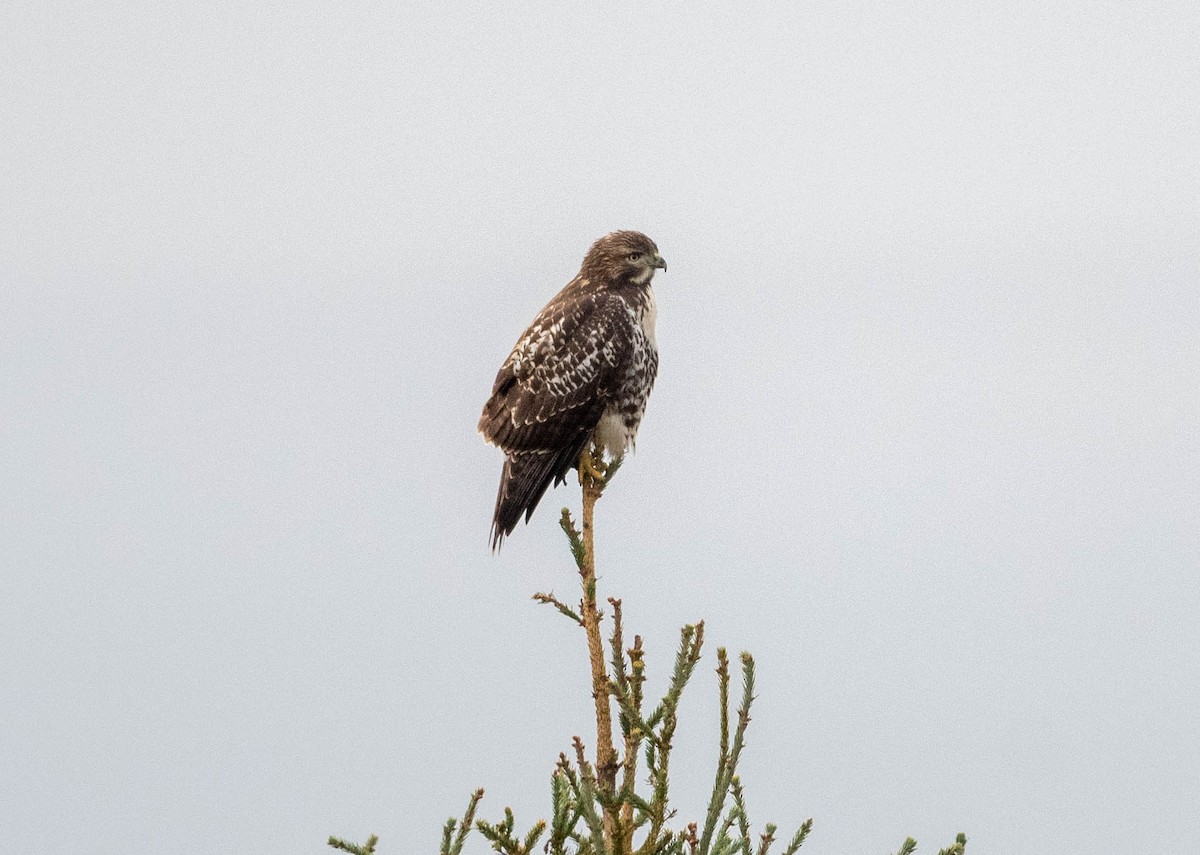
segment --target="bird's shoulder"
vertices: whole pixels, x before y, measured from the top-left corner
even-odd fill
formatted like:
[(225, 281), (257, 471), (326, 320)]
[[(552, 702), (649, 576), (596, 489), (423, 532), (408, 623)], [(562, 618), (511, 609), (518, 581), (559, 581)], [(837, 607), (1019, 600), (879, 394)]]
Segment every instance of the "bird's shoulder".
[(626, 340), (635, 321), (635, 313), (627, 298), (617, 291), (590, 287), (588, 281), (577, 277), (548, 303), (520, 337), (504, 366), (517, 378), (524, 378), (563, 362), (572, 362), (596, 354), (606, 361), (611, 361), (615, 354), (615, 348)]

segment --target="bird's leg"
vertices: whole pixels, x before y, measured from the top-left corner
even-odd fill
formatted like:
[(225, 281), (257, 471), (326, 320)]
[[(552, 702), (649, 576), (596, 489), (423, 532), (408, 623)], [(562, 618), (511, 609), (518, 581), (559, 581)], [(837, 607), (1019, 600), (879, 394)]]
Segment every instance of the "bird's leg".
[(597, 485), (603, 485), (608, 467), (603, 462), (602, 457), (603, 453), (594, 444), (589, 442), (582, 453), (579, 460), (578, 469), (580, 484), (586, 486), (588, 480)]

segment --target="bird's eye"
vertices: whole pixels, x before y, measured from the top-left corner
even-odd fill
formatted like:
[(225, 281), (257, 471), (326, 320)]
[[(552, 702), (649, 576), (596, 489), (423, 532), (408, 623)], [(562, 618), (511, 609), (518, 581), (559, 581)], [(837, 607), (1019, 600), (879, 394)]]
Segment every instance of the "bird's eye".
[(632, 252), (628, 257), (630, 261), (636, 261), (640, 259), (643, 253), (637, 252)]

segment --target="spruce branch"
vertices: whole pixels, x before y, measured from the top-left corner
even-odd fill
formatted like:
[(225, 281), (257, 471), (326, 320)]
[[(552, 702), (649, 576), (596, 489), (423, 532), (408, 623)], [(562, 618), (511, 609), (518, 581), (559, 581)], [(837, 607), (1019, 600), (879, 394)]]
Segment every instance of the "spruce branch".
[[(712, 795), (708, 807), (704, 832), (700, 845), (701, 855), (709, 855), (713, 832), (731, 787), (744, 743), (745, 733), (750, 721), (750, 708), (753, 702), (754, 672), (754, 661), (748, 652), (742, 652), (741, 657), (743, 669), (743, 696), (738, 712), (737, 724), (728, 751), (722, 751), (719, 757)], [(727, 664), (722, 666), (719, 652), (718, 673), (721, 681), (722, 715), (722, 745), (724, 746), (728, 729), (727, 696), (728, 675)], [(743, 851), (748, 848), (748, 836), (742, 833)]]
[[(637, 797), (635, 792), (638, 750), (648, 730), (640, 714), (640, 692), (635, 696), (636, 679), (625, 657), (623, 627), (622, 600), (609, 596), (608, 601), (612, 609), (613, 628), (610, 640), (613, 678), (609, 689), (618, 702), (620, 727), (624, 740), (622, 759), (623, 772), (618, 820), (621, 836), (619, 851), (630, 853), (633, 849), (633, 833), (638, 824), (634, 817), (634, 809), (638, 802), (650, 806)], [(642, 808), (641, 815), (645, 816), (648, 812)]]
[(793, 837), (784, 851), (783, 855), (795, 855), (804, 842), (811, 830), (813, 821), (810, 817), (801, 826)]
[(560, 613), (572, 620), (580, 626), (584, 625), (583, 619), (575, 611), (555, 597), (552, 592), (548, 593), (539, 592), (532, 595), (532, 599), (540, 603), (554, 606)]
[(606, 828), (607, 810), (602, 816), (595, 807), (602, 802), (597, 791), (597, 784), (594, 772), (585, 757), (582, 742), (577, 735), (573, 740), (579, 772), (577, 776), (572, 773), (564, 755), (560, 761), (560, 768), (565, 768), (576, 795), (576, 799), (590, 834), (590, 842), (595, 855), (606, 855), (609, 851), (608, 842), (611, 838), (605, 835)]
[(777, 829), (775, 825), (768, 823), (765, 827), (765, 831), (760, 837), (760, 844), (757, 855), (767, 855), (769, 849), (774, 840), (774, 834)]
[(640, 636), (636, 637), (635, 646), (628, 651), (631, 659), (627, 662), (624, 648), (621, 600), (609, 596), (608, 601), (612, 607), (613, 617), (613, 630), (610, 638), (612, 675), (609, 687), (610, 693), (617, 699), (619, 707), (619, 722), (625, 741), (624, 751), (621, 763), (624, 769), (623, 787), (631, 789), (636, 778), (637, 751), (641, 741), (652, 731), (649, 726), (641, 717), (641, 685), (644, 681), (644, 664), (641, 659)]
[(939, 851), (938, 855), (964, 855), (967, 841), (967, 836), (961, 832), (957, 834), (955, 843), (948, 847)]
[(492, 843), (492, 848), (504, 855), (530, 855), (546, 828), (545, 820), (538, 820), (522, 840), (514, 834), (515, 819), (511, 808), (505, 807), (505, 819), (499, 823), (492, 824), (480, 819), (475, 824), (480, 834)]
[(690, 855), (695, 855), (699, 842), (697, 835), (697, 826), (695, 822), (687, 824), (686, 830), (681, 836), (683, 842), (687, 844)]
[(719, 767), (727, 762), (729, 741), (729, 725), (728, 692), (730, 680), (726, 648), (722, 647), (717, 650), (718, 665), (716, 669), (718, 679), (720, 718)]
[(505, 807), (505, 819), (498, 823), (493, 824), (481, 819), (476, 824), (477, 830), (488, 840), (492, 843), (494, 849), (506, 855), (515, 855), (513, 850), (517, 843), (511, 833), (516, 821), (510, 807)]
[[(639, 855), (650, 855), (659, 851), (673, 838), (672, 833), (663, 831), (666, 820), (672, 815), (668, 812), (669, 796), (669, 764), (672, 738), (677, 724), (676, 712), (680, 696), (700, 657), (704, 634), (703, 622), (683, 627), (680, 634), (680, 644), (668, 690), (653, 713), (645, 719), (647, 766), (652, 787), (650, 828), (646, 839), (638, 850)], [(641, 658), (640, 637), (634, 645), (639, 662)]]
[(331, 847), (355, 855), (375, 855), (375, 847), (378, 841), (378, 837), (372, 834), (364, 844), (356, 844), (331, 836), (328, 839), (327, 844)]
[[(547, 846), (548, 855), (566, 855), (565, 844), (572, 837), (576, 825), (581, 815), (577, 800), (572, 798), (574, 792), (567, 775), (561, 768), (556, 768), (551, 778), (552, 808), (551, 834)], [(560, 755), (560, 766), (567, 763), (565, 755)]]
[(743, 855), (750, 855), (751, 840), (750, 825), (747, 809), (745, 803), (744, 793), (739, 776), (735, 775), (730, 779), (729, 785), (734, 803), (734, 808)]
[(484, 795), (484, 788), (478, 788), (471, 796), (462, 820), (458, 825), (458, 835), (454, 835), (457, 820), (453, 817), (449, 818), (444, 827), (440, 855), (460, 855), (466, 838), (472, 826), (478, 805)]
[(584, 547), (581, 534), (576, 528), (568, 508), (563, 507), (559, 523), (568, 540), (573, 557), (577, 566), (582, 570), (585, 559)]
[[(675, 812), (670, 806), (670, 767), (680, 699), (700, 660), (704, 641), (704, 622), (684, 626), (665, 693), (649, 715), (644, 714), (646, 668), (642, 637), (635, 634), (633, 646), (625, 648), (622, 600), (609, 596), (613, 626), (608, 640), (602, 638), (600, 628), (604, 615), (598, 606), (594, 535), (594, 508), (621, 461), (603, 465), (594, 446), (579, 460), (583, 503), (580, 528), (565, 508), (559, 521), (579, 573), (582, 596), (577, 610), (550, 593), (537, 592), (532, 599), (553, 608), (585, 629), (591, 673), (597, 733), (595, 760), (589, 760), (582, 738), (572, 738), (573, 759), (562, 753), (551, 776), (551, 821), (539, 820), (523, 834), (518, 834), (512, 809), (505, 807), (503, 819), (495, 824), (474, 817), (484, 790), (473, 792), (462, 821), (450, 817), (442, 829), (440, 855), (460, 855), (469, 832), (474, 828), (502, 855), (531, 855), (542, 839), (545, 855), (769, 855), (776, 840), (777, 825), (767, 822), (762, 833), (754, 837), (739, 767), (755, 697), (755, 662), (747, 651), (740, 655), (743, 684), (735, 715), (731, 715), (729, 655), (724, 647), (717, 650), (719, 732), (716, 773), (702, 828), (696, 821), (672, 830)], [(376, 836), (361, 845), (330, 837), (329, 846), (354, 855), (375, 855)], [(811, 817), (800, 826), (783, 851), (783, 855), (796, 855), (812, 829)], [(623, 743), (619, 760), (615, 749), (612, 720), (614, 699)], [(964, 855), (967, 838), (961, 832), (954, 843), (937, 855)], [(637, 791), (640, 757), (650, 792), (645, 797)], [(909, 837), (896, 855), (913, 855), (917, 844)], [(635, 832), (644, 834), (639, 846), (634, 845)]]
[(670, 737), (668, 730), (673, 731), (674, 723), (670, 715), (659, 736), (647, 742), (647, 763), (652, 789), (650, 819), (650, 827), (639, 855), (656, 852), (671, 835), (667, 831), (664, 838), (663, 829), (668, 818)]
[(644, 653), (641, 635), (635, 635), (633, 647), (629, 648), (627, 652), (630, 658), (630, 673), (628, 679), (635, 708), (641, 711), (643, 703), (643, 687), (646, 679)]
[(610, 596), (607, 600), (612, 608), (613, 622), (613, 630), (610, 638), (612, 675), (614, 684), (620, 692), (628, 694), (630, 690), (630, 672), (626, 662), (623, 638), (623, 629), (622, 600)]
[(653, 713), (647, 717), (647, 723), (654, 727), (667, 712), (673, 712), (677, 707), (680, 697), (700, 658), (704, 635), (704, 623), (701, 621), (694, 625), (687, 625), (680, 631), (680, 643), (667, 693)]
[(639, 812), (639, 816), (635, 820), (635, 826), (639, 826), (645, 823), (653, 809), (652, 804), (641, 796), (637, 794), (635, 790), (623, 787), (618, 796), (622, 804), (627, 804), (634, 808)]
[(738, 848), (740, 841), (730, 836), (730, 831), (739, 818), (737, 807), (731, 807), (728, 812), (717, 834), (711, 850), (712, 855), (728, 855)]
[(527, 834), (522, 845), (522, 853), (532, 853), (537, 842), (546, 829), (547, 825), (544, 820), (538, 820)]

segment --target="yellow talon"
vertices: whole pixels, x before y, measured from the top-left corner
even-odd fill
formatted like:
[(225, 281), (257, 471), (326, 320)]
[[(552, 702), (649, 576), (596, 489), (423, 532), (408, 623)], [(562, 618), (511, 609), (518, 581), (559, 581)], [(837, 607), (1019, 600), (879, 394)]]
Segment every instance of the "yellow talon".
[(585, 479), (589, 478), (594, 482), (603, 484), (608, 467), (599, 459), (593, 455), (593, 446), (589, 444), (581, 454), (578, 467), (580, 485), (585, 484)]

